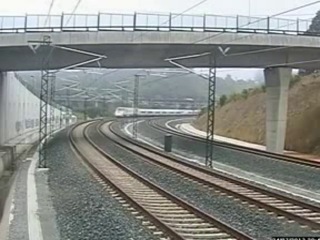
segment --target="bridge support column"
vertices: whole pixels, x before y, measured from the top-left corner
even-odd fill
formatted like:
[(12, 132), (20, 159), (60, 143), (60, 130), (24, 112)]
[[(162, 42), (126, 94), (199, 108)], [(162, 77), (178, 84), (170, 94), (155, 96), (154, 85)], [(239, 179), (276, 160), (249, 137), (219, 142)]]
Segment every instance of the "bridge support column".
[(278, 67), (276, 68), (266, 68), (264, 71), (266, 90), (266, 149), (271, 152), (282, 153), (284, 149), (286, 131), (287, 119), (288, 92), (292, 69), (290, 68)]
[(7, 129), (6, 126), (6, 110), (5, 105), (6, 97), (5, 85), (4, 81), (5, 73), (1, 72), (0, 73), (0, 145), (3, 145), (6, 139), (6, 135), (5, 130)]

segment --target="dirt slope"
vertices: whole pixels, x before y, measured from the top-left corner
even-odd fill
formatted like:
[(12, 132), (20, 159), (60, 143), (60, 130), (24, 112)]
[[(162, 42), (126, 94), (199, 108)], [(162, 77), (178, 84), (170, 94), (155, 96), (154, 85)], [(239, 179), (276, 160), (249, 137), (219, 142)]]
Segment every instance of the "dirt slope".
[[(286, 137), (286, 149), (300, 152), (320, 154), (320, 76), (311, 75), (304, 77), (291, 88), (289, 92), (288, 119)], [(265, 93), (250, 94), (248, 98), (231, 102), (216, 110), (216, 134), (255, 143), (265, 144)], [(206, 114), (202, 114), (194, 123), (196, 127), (202, 130), (206, 130)]]

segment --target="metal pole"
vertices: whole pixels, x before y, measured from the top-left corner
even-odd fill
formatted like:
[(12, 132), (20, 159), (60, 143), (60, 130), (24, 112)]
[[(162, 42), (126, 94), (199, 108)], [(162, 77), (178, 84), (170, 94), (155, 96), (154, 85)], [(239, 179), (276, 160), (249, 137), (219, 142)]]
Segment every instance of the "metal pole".
[(134, 84), (134, 91), (133, 108), (133, 112), (132, 137), (135, 139), (137, 139), (138, 131), (138, 113), (139, 95), (139, 80), (140, 76), (139, 75), (135, 75)]
[(63, 115), (62, 114), (63, 108), (61, 104), (59, 109), (60, 111), (60, 123), (59, 121), (60, 125), (60, 130), (62, 128), (63, 124)]
[(42, 62), (41, 77), (40, 103), (40, 114), (39, 137), (39, 168), (47, 168), (47, 146), (48, 124), (48, 117), (49, 89), (49, 85), (54, 77), (54, 73), (50, 72), (50, 59), (53, 49), (52, 47), (50, 50), (51, 41), (50, 36), (44, 36), (43, 39), (42, 45), (48, 49), (48, 55), (44, 58)]
[(66, 113), (67, 111), (66, 118), (66, 125), (69, 126), (70, 120), (70, 110), (69, 112), (70, 108), (70, 90), (71, 89), (67, 88), (67, 109)]
[(87, 118), (87, 97), (85, 97), (84, 104), (84, 119), (86, 122)]
[(215, 102), (216, 80), (216, 60), (211, 54), (210, 56), (210, 61), (209, 76), (208, 83), (209, 81), (208, 92), (208, 109), (207, 126), (206, 147), (206, 157), (205, 162), (206, 166), (212, 168), (213, 154), (214, 129), (215, 117)]
[(107, 107), (106, 98), (104, 95), (103, 100), (103, 109), (102, 114), (105, 118), (108, 114), (107, 113)]
[(55, 122), (54, 106), (55, 96), (55, 76), (52, 76), (52, 78), (50, 82), (50, 95), (49, 99), (50, 109), (50, 134), (51, 136), (54, 130)]

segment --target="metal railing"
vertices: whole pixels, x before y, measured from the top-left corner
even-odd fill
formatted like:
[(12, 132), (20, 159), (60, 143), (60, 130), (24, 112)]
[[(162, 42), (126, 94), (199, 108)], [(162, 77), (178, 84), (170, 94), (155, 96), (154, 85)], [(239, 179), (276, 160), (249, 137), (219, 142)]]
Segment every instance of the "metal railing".
[[(0, 33), (38, 32), (84, 31), (106, 31), (110, 30), (117, 31), (135, 31), (139, 30), (152, 31), (218, 31), (241, 32), (255, 32), (270, 33), (293, 34), (306, 34), (312, 20), (296, 19), (273, 18), (269, 17), (263, 18), (243, 16), (196, 15), (182, 14), (158, 14), (142, 13), (126, 14), (104, 13), (100, 13), (96, 15), (75, 14), (49, 15), (51, 16), (41, 15), (9, 16), (0, 16)], [(318, 33), (309, 33), (316, 35)]]

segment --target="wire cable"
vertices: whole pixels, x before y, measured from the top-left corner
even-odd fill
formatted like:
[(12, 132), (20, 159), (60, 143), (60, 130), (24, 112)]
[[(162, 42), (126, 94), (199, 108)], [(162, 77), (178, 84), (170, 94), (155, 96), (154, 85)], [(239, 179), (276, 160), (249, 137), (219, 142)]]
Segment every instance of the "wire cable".
[[(320, 1), (318, 0), (310, 3), (299, 6), (291, 9), (274, 14), (268, 17), (263, 18), (255, 20), (256, 21), (250, 22), (249, 20), (249, 22), (245, 24), (240, 26), (239, 28), (241, 28), (247, 26), (251, 24), (257, 23), (261, 21), (266, 20), (269, 18), (271, 18), (289, 13), (294, 11), (299, 10), (303, 8), (309, 7), (316, 4), (320, 3)], [(194, 44), (199, 43), (210, 39), (215, 38), (222, 35), (223, 34), (225, 34), (225, 32), (223, 32), (203, 38), (196, 41), (191, 44)], [(237, 39), (236, 37), (233, 41)], [(250, 37), (252, 35), (251, 33)], [(246, 37), (248, 37), (247, 35)]]
[[(209, 0), (203, 0), (191, 6), (180, 13), (175, 15), (169, 19), (161, 23), (159, 26), (160, 27), (176, 18), (193, 9), (199, 6), (208, 1)], [(145, 33), (140, 33), (139, 37), (141, 38), (144, 34), (147, 34)], [(133, 41), (137, 39), (138, 37), (138, 36), (132, 40)]]
[[(259, 53), (266, 52), (281, 50), (291, 48), (291, 46), (283, 46), (281, 47), (274, 47), (266, 49), (251, 51), (253, 50), (238, 53), (228, 54), (230, 55), (225, 54), (221, 57), (239, 56), (253, 54)], [(282, 12), (275, 14), (274, 14), (269, 17), (273, 17), (288, 13), (300, 9), (319, 3), (320, 1), (314, 1), (314, 2), (302, 5)], [(318, 62), (317, 58), (316, 60), (306, 60), (306, 61), (287, 63), (289, 62), (279, 63), (275, 65), (280, 66), (307, 63), (315, 62)], [(204, 41), (208, 39), (220, 36), (226, 32), (222, 32), (202, 39), (195, 42), (193, 44)], [(247, 36), (241, 37), (236, 38), (228, 42), (222, 42), (221, 45), (235, 41), (241, 39), (249, 37), (253, 35), (254, 35), (254, 33)], [(243, 26), (246, 26), (250, 24), (264, 20), (265, 18), (263, 19), (259, 19), (253, 22), (249, 22)], [(266, 66), (268, 67), (272, 66), (270, 65), (271, 66)]]
[(73, 15), (79, 6), (82, 0), (78, 0), (77, 4), (76, 4), (71, 13), (69, 17), (66, 22), (65, 26), (67, 26), (73, 16)]
[(51, 0), (51, 1), (47, 15), (46, 19), (44, 23), (44, 27), (46, 27), (48, 20), (50, 16), (51, 11), (54, 4), (55, 0)]

